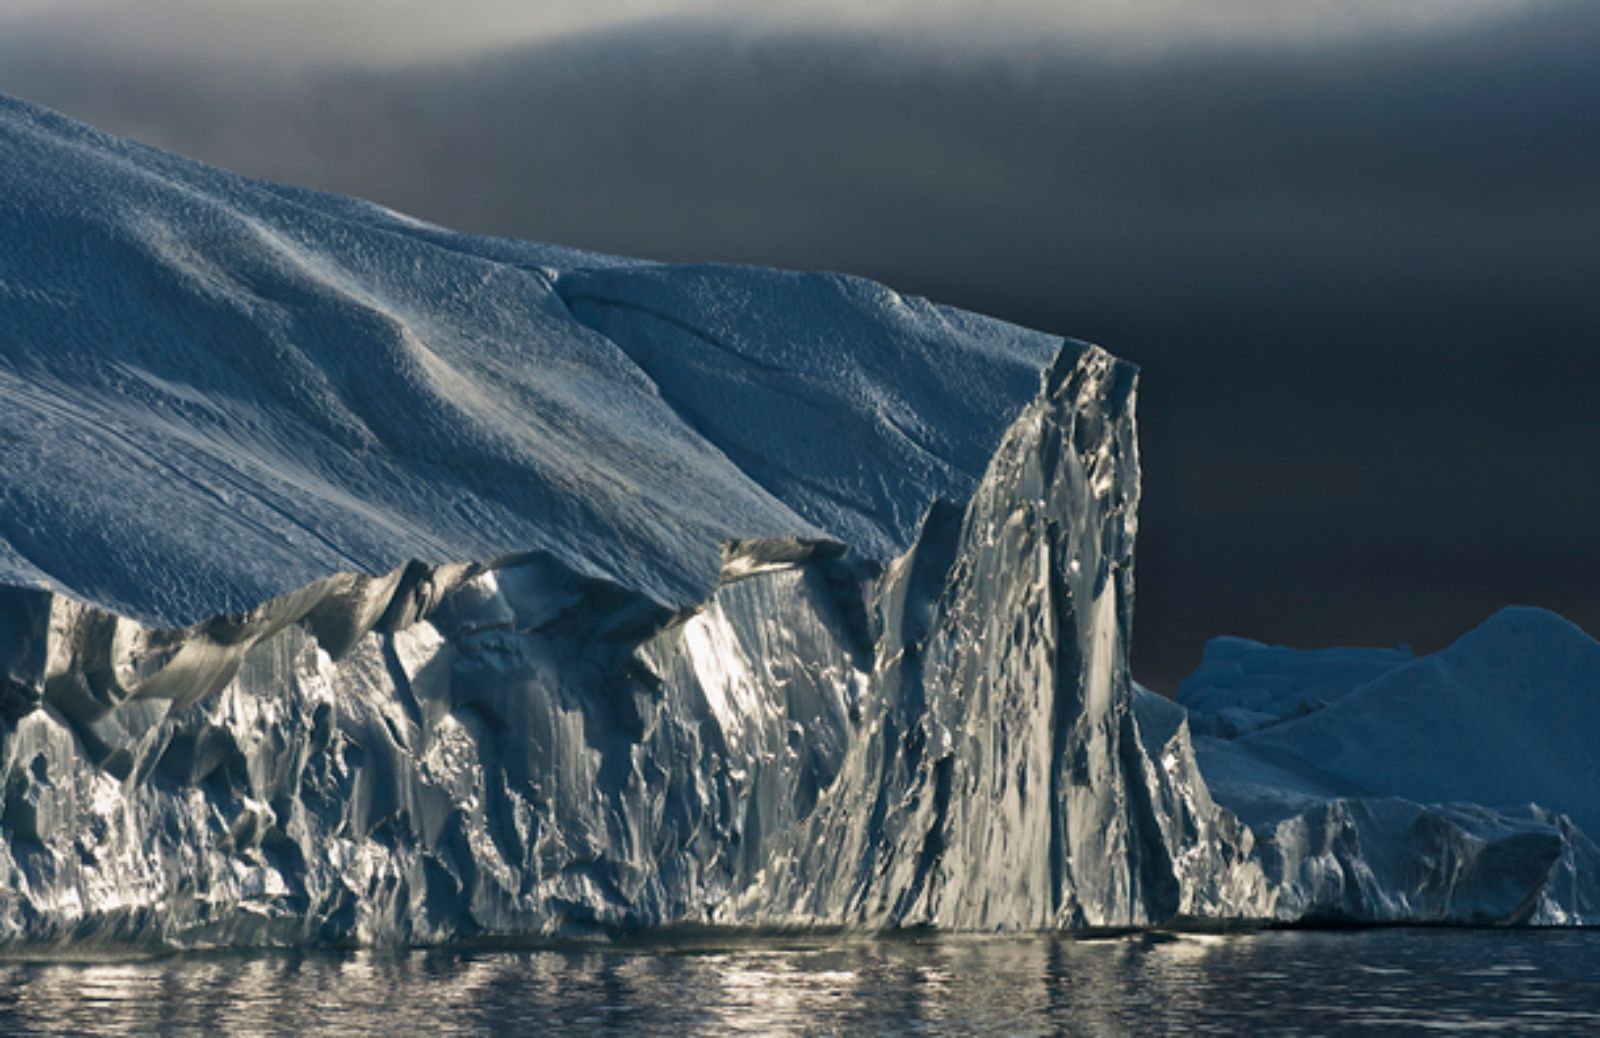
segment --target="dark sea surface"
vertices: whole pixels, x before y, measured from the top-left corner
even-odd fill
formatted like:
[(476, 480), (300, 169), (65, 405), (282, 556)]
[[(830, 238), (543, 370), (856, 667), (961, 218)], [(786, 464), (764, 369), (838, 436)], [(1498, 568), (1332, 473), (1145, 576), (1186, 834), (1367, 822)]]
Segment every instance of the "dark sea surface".
[(0, 962), (0, 1034), (462, 1035), (466, 1034), (923, 1035), (1303, 1034), (1479, 1031), (1600, 1035), (1600, 931), (1390, 930), (1142, 936), (1100, 939), (994, 938), (785, 940), (516, 951), (343, 952), (187, 955), (138, 960)]

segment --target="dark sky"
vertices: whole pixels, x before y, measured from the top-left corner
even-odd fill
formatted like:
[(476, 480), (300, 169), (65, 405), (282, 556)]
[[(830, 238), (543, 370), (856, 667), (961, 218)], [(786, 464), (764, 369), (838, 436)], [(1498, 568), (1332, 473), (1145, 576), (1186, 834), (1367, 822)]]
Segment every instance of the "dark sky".
[[(0, 0), (0, 87), (100, 126), (248, 173), (362, 195), (446, 225), (671, 260), (723, 260), (848, 271), (1047, 330), (1093, 339), (1142, 365), (1141, 426), (1145, 474), (1135, 646), (1136, 673), (1168, 691), (1197, 660), (1204, 637), (1226, 632), (1300, 645), (1406, 642), (1432, 650), (1508, 602), (1545, 605), (1600, 633), (1600, 2), (1419, 2), (1416, 11), (1469, 11), (1395, 24), (1328, 13), (1408, 8), (1311, 0), (1164, 0), (1157, 24), (1122, 24), (1106, 0), (1076, 5), (1070, 18), (1015, 2), (999, 22), (951, 14), (909, 30), (897, 4), (863, 4), (873, 17), (730, 22), (713, 3), (674, 13), (670, 0), (640, 3), (610, 26), (567, 20), (495, 34), (506, 5), (483, 4), (480, 22), (367, 40), (356, 23), (319, 35), (311, 14), (247, 32), (226, 22), (132, 17), (133, 6), (84, 0), (54, 21), (13, 0)], [(1256, 25), (1264, 1), (1305, 14)]]

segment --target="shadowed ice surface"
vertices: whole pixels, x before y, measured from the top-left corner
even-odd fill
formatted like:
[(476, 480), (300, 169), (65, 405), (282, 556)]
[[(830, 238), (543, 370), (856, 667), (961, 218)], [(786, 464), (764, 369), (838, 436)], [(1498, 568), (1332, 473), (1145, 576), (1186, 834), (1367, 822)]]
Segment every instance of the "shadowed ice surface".
[(1590, 931), (1370, 931), (1141, 936), (1114, 940), (951, 939), (548, 950), (179, 957), (116, 963), (16, 963), (0, 966), (0, 1031), (10, 1034), (483, 1034), (990, 1034), (1337, 1033), (1476, 1029), (1568, 1034), (1600, 1029), (1600, 982), (1593, 970), (1600, 934)]

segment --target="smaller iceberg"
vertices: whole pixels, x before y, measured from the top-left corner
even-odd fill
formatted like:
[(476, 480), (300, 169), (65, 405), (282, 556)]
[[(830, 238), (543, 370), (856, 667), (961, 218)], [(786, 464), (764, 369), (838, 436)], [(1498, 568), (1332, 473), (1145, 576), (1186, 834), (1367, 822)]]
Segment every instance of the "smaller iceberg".
[(1275, 898), (1276, 919), (1303, 922), (1600, 925), (1600, 851), (1587, 835), (1600, 831), (1600, 643), (1548, 610), (1517, 607), (1502, 610), (1440, 652), (1418, 657), (1405, 648), (1300, 651), (1231, 637), (1211, 640), (1201, 665), (1180, 687), (1179, 700), (1188, 710), (1198, 764), (1213, 798), (1249, 826)]

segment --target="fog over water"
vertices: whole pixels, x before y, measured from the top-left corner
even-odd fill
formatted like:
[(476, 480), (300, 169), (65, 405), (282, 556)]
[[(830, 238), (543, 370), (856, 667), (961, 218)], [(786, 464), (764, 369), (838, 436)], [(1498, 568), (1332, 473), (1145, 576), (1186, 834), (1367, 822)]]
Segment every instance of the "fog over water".
[(1509, 601), (1546, 605), (1600, 634), (1600, 487), (1593, 458), (1600, 441), (1600, 200), (1600, 7), (1585, 0), (1160, 4), (1079, 3), (782, 5), (755, 21), (720, 3), (631, 2), (594, 17), (579, 3), (438, 5), (125, 3), (0, 1), (0, 88), (132, 137), (253, 174), (362, 195), (446, 225), (673, 260), (717, 260), (844, 270), (1045, 329), (1094, 339), (1141, 364), (1144, 485), (1135, 658), (1140, 677), (1168, 689), (1196, 662), (1203, 637), (1224, 631), (1299, 644), (1409, 641), (1431, 650)]

